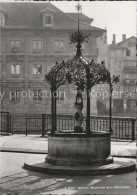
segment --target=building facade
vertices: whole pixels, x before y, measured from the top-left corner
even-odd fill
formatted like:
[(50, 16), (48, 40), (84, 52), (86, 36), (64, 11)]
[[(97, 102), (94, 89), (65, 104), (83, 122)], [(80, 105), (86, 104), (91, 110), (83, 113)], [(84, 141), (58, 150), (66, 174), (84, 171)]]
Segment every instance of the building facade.
[(131, 115), (135, 116), (136, 111), (137, 87), (137, 69), (136, 62), (137, 64), (136, 57), (136, 37), (131, 37), (127, 39), (126, 40), (126, 35), (123, 35), (123, 37), (122, 41), (116, 44), (115, 41), (115, 35), (114, 38), (113, 43), (110, 47), (111, 53), (111, 73), (116, 75), (120, 75), (120, 80), (119, 84), (115, 85), (114, 87), (113, 104), (113, 109), (117, 111), (118, 112), (122, 112), (126, 114), (127, 115)]
[[(0, 21), (1, 25), (0, 29), (1, 45), (0, 67), (1, 75), (1, 92), (2, 96), (1, 101), (1, 111), (8, 111), (12, 113), (50, 113), (51, 101), (49, 85), (44, 80), (45, 76), (55, 64), (56, 62), (60, 63), (62, 60), (71, 58), (75, 55), (76, 49), (75, 44), (70, 44), (69, 33), (77, 30), (77, 23), (78, 13), (65, 13), (50, 3), (24, 2), (0, 2)], [(97, 60), (97, 37), (101, 36), (106, 30), (91, 26), (93, 19), (88, 17), (81, 13), (79, 14), (80, 21), (80, 30), (90, 35), (88, 43), (84, 44), (82, 50), (84, 56), (90, 58)], [(59, 88), (58, 95), (58, 101), (57, 106), (60, 113), (74, 113), (74, 107), (75, 95), (73, 86), (65, 87), (66, 86)], [(94, 101), (92, 107), (92, 112), (96, 112), (94, 106)]]
[[(100, 44), (98, 44), (99, 50), (100, 51), (99, 56), (102, 55), (102, 51), (100, 48), (104, 48), (104, 49), (103, 53), (106, 59), (106, 62), (110, 64), (110, 69), (111, 75), (119, 75), (120, 77), (120, 82), (116, 84), (114, 84), (113, 91), (113, 101), (112, 105), (113, 109), (113, 113), (118, 116), (118, 115), (133, 116), (135, 117), (136, 110), (137, 94), (137, 69), (136, 62), (137, 64), (136, 57), (136, 37), (133, 36), (127, 39), (125, 34), (122, 35), (122, 41), (118, 43), (116, 43), (116, 36), (114, 33), (112, 44), (108, 45), (103, 41), (100, 47)], [(107, 100), (107, 97), (104, 101), (104, 99), (99, 100), (100, 110), (100, 112), (104, 112), (108, 113), (109, 109), (109, 97)], [(109, 90), (106, 88), (109, 86), (106, 86), (105, 90)]]

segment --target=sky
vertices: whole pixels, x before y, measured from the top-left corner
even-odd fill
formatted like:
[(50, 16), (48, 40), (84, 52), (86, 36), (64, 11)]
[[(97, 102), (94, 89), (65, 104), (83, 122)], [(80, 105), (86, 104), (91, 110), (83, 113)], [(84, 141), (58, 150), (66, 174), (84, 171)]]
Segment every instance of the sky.
[[(122, 41), (122, 34), (126, 34), (127, 38), (131, 37), (132, 36), (136, 36), (136, 1), (80, 1), (80, 5), (82, 6), (82, 12), (89, 17), (94, 19), (94, 20), (91, 25), (101, 28), (105, 29), (105, 26), (107, 29), (108, 41), (109, 45), (112, 41), (112, 35), (116, 33), (116, 42), (118, 42)], [(76, 10), (75, 6), (77, 5), (77, 1), (50, 1), (50, 2), (64, 12), (76, 12)], [(8, 0), (0, 0), (1, 1), (6, 1)], [(10, 0), (8, 1), (13, 1), (14, 0)]]
[[(91, 25), (101, 28), (107, 28), (108, 41), (109, 45), (112, 41), (112, 35), (116, 33), (116, 42), (118, 42), (122, 41), (122, 34), (126, 34), (127, 38), (131, 37), (132, 36), (136, 36), (136, 2), (134, 1), (90, 1), (86, 2), (84, 1), (80, 1), (80, 5), (82, 6), (82, 12), (89, 17), (94, 19), (94, 20)], [(52, 3), (60, 9), (65, 12), (76, 12), (76, 10), (75, 6), (77, 5), (77, 1), (51, 1)]]

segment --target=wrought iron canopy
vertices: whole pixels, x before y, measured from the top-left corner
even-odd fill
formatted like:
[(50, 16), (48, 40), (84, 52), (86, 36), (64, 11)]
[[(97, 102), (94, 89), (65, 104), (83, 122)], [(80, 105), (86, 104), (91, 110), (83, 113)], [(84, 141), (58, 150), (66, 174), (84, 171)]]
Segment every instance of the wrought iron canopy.
[[(105, 83), (110, 85), (110, 89), (111, 89), (114, 82), (118, 82), (117, 76), (113, 76), (111, 79), (110, 72), (106, 69), (105, 64), (105, 62), (98, 63), (92, 59), (87, 59), (82, 56), (81, 47), (82, 47), (82, 43), (88, 42), (88, 37), (90, 36), (85, 33), (79, 31), (79, 17), (78, 20), (78, 31), (73, 33), (70, 33), (70, 39), (71, 43), (76, 43), (76, 49), (77, 47), (76, 55), (72, 58), (68, 60), (64, 60), (60, 63), (56, 62), (55, 66), (53, 67), (49, 73), (45, 76), (45, 80), (47, 80), (51, 87), (51, 92), (53, 95), (53, 92), (57, 90), (60, 86), (65, 85), (72, 84), (78, 86), (77, 91), (78, 94), (78, 90), (84, 91), (84, 89), (86, 90), (87, 94), (87, 113), (86, 126), (87, 134), (90, 134), (90, 98), (89, 93), (92, 87), (98, 84)], [(54, 132), (57, 128), (56, 121), (56, 100), (57, 99), (52, 96), (52, 126), (51, 133), (54, 134)], [(77, 8), (79, 13), (80, 8), (79, 3)]]
[[(51, 70), (47, 76), (45, 77), (48, 82), (53, 89), (57, 89), (59, 87), (63, 85), (74, 84), (75, 86), (78, 82), (81, 84), (81, 88), (83, 85), (83, 89), (91, 88), (95, 85), (101, 83), (106, 83), (108, 82), (109, 72), (106, 68), (105, 65), (104, 61), (103, 61), (100, 63), (95, 62), (93, 59), (87, 59), (85, 58), (81, 55), (77, 55), (73, 58), (65, 61), (62, 61), (59, 65), (56, 61), (56, 64)], [(87, 73), (89, 76), (89, 80), (87, 83)]]

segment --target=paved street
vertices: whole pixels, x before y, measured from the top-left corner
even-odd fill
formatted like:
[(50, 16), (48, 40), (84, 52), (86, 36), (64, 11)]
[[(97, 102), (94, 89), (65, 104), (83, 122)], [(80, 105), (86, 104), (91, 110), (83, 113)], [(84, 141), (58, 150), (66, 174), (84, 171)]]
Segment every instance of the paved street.
[(47, 137), (42, 137), (39, 135), (31, 135), (27, 136), (23, 135), (12, 135), (10, 136), (4, 136), (0, 137), (0, 141), (1, 145), (0, 146), (2, 150), (13, 151), (17, 151), (32, 152), (43, 153), (47, 153), (48, 143)]
[[(0, 137), (1, 149), (3, 151), (1, 154), (1, 183), (0, 181), (1, 187), (0, 191), (3, 195), (4, 193), (15, 194), (41, 194), (39, 193), (46, 194), (83, 194), (87, 193), (94, 194), (103, 194), (107, 195), (111, 194), (130, 195), (128, 194), (135, 195), (135, 186), (136, 176), (134, 172), (126, 174), (115, 175), (97, 176), (59, 176), (43, 174), (31, 171), (28, 171), (23, 168), (24, 162), (29, 162), (34, 163), (43, 162), (48, 151), (48, 142), (47, 137), (42, 137), (38, 135), (30, 135), (26, 137), (25, 135), (12, 135), (10, 136), (4, 136)], [(111, 150), (113, 155), (120, 156), (135, 156), (136, 150), (136, 142), (124, 142), (112, 141), (111, 146)], [(136, 160), (131, 158), (129, 159), (134, 161)], [(4, 152), (4, 150), (8, 151), (10, 152)], [(33, 154), (35, 153), (42, 153), (40, 154)], [(15, 153), (17, 152), (23, 152), (21, 153)]]
[[(1, 150), (6, 151), (16, 151), (23, 152), (40, 153), (47, 153), (48, 151), (48, 142), (47, 137), (42, 137), (39, 135), (28, 135), (27, 137), (24, 135), (13, 135), (9, 136), (4, 136), (0, 137), (0, 146)], [(136, 142), (114, 141), (112, 141), (111, 144), (111, 154), (117, 156), (124, 156), (131, 157), (129, 156), (135, 157), (136, 155)]]
[(28, 161), (36, 163), (40, 161), (43, 162), (46, 155), (42, 154), (35, 154), (13, 153), (7, 152), (9, 153), (2, 152), (1, 155), (1, 169), (2, 167), (1, 176), (1, 182), (0, 180), (1, 185), (0, 190), (1, 194), (27, 194), (31, 195), (40, 194), (44, 195), (45, 194), (70, 194), (68, 195), (84, 194), (88, 193), (93, 194), (109, 195), (111, 194), (116, 195), (120, 194), (121, 195), (135, 195), (136, 185), (136, 176), (135, 172), (130, 173), (126, 174), (113, 175), (99, 176), (59, 176), (43, 174), (35, 172), (25, 170), (22, 166), (23, 166), (24, 162), (28, 162)]
[(112, 141), (111, 144), (111, 155), (116, 156), (131, 157), (131, 156), (136, 157), (136, 142), (128, 142), (116, 141)]

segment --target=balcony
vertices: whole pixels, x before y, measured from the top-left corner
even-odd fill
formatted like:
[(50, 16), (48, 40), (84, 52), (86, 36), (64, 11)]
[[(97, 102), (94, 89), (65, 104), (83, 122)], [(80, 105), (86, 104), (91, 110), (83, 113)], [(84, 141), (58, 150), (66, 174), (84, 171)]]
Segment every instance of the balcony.
[(135, 66), (125, 66), (124, 68), (124, 72), (127, 73), (137, 73), (137, 67)]

